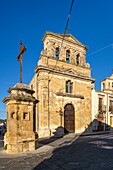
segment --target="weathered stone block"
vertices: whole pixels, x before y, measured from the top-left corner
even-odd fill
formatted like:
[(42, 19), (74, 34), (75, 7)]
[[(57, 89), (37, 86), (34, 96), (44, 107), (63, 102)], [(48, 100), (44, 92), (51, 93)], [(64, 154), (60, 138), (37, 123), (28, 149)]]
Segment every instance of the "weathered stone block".
[[(38, 135), (36, 135), (35, 128), (35, 121), (36, 121), (34, 117), (35, 111), (35, 106), (38, 101), (33, 96), (34, 91), (29, 88), (29, 86), (20, 83), (9, 89), (10, 96), (6, 97), (3, 101), (6, 103), (7, 115), (7, 132), (4, 139), (5, 140), (5, 144), (7, 147), (7, 153), (18, 153), (22, 152), (29, 151), (29, 149), (35, 150), (36, 148), (35, 142), (38, 138)], [(32, 145), (30, 146), (30, 144), (32, 140)], [(34, 142), (34, 146), (33, 144)]]

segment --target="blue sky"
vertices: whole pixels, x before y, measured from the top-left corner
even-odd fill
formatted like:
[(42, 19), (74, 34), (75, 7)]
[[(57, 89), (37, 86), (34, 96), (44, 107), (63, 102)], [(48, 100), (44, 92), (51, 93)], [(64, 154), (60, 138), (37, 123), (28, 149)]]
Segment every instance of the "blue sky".
[[(32, 78), (34, 74), (34, 70), (37, 64), (38, 58), (39, 60), (40, 53), (43, 48), (42, 39), (46, 31), (50, 31), (56, 33), (63, 33), (66, 23), (71, 2), (71, 0), (8, 0), (0, 0), (0, 61), (0, 118), (6, 118), (5, 109), (5, 104), (1, 103), (3, 98), (8, 95), (7, 91), (9, 87), (14, 86), (19, 80), (19, 62), (15, 60), (19, 53), (19, 43), (21, 39), (23, 41), (23, 45), (27, 46), (27, 50), (24, 54), (23, 61), (23, 83), (28, 84)], [(96, 78), (95, 87), (98, 91), (100, 88), (100, 81), (112, 74), (113, 64), (113, 14), (113, 0), (74, 0), (74, 4), (72, 10), (71, 17), (68, 25), (69, 29), (67, 33), (71, 33), (75, 37), (81, 42), (88, 47), (86, 58), (87, 62), (90, 63), (92, 70), (91, 74), (93, 78)]]

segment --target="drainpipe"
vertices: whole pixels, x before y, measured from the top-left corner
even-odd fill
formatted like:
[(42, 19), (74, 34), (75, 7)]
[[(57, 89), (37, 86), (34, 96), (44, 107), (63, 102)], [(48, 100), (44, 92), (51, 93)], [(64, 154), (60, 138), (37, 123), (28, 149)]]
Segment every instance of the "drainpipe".
[(108, 93), (107, 96), (107, 106), (106, 111), (107, 121), (106, 119), (107, 126), (108, 128), (108, 109), (109, 111), (108, 104)]
[(49, 72), (48, 74), (48, 128), (50, 132), (50, 137), (51, 135), (50, 122), (50, 85)]

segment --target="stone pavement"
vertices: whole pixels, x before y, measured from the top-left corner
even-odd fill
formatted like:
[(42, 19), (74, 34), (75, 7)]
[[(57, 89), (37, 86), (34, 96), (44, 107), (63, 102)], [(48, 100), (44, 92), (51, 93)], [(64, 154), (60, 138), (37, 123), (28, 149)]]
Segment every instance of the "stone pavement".
[(14, 169), (21, 170), (27, 170), (59, 170), (102, 170), (113, 170), (113, 133), (108, 133), (110, 134), (102, 134), (94, 136), (77, 136), (74, 134), (70, 134), (58, 139), (59, 138), (41, 139), (39, 142), (40, 148), (35, 151), (16, 155), (11, 155), (7, 154), (1, 149), (3, 149), (1, 146), (0, 153), (0, 170), (6, 169), (9, 170), (16, 170)]
[(70, 134), (66, 136), (65, 136), (62, 138), (57, 138), (51, 137), (53, 138), (48, 138), (40, 139), (39, 142), (39, 148), (37, 150), (29, 152), (27, 152), (19, 154), (7, 154), (3, 148), (3, 141), (0, 141), (0, 170), (5, 169), (12, 170), (19, 169), (23, 170), (25, 169), (30, 170), (32, 169), (46, 159), (50, 158), (52, 155), (54, 149), (64, 144), (65, 143), (70, 143), (78, 137), (74, 134)]

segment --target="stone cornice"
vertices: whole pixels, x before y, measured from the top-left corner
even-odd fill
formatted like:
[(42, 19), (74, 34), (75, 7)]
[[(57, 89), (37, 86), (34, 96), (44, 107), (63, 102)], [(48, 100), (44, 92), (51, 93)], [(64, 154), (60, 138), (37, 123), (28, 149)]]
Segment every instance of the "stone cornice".
[(101, 83), (105, 81), (106, 80), (113, 80), (113, 73), (112, 75), (108, 77), (101, 81)]
[[(68, 63), (68, 64), (72, 64), (71, 65), (83, 68), (90, 70), (93, 70), (91, 68), (79, 65), (74, 64), (72, 63)], [(48, 56), (44, 54), (41, 54), (40, 58), (41, 60), (41, 57), (45, 57), (49, 59), (49, 58), (55, 60), (57, 59), (53, 57), (55, 56)], [(56, 61), (57, 63), (57, 61), (62, 62), (67, 64), (67, 63), (66, 61), (60, 59)]]
[(29, 102), (38, 103), (38, 102), (37, 98), (36, 100), (33, 96), (31, 97), (26, 96), (28, 97), (24, 96), (17, 95), (19, 96), (13, 95), (11, 95), (6, 97), (2, 100), (5, 104), (6, 103), (11, 100), (22, 101)]
[(18, 88), (14, 87), (16, 88), (9, 88), (8, 90), (9, 94), (12, 90), (17, 90), (24, 91), (28, 93), (32, 94), (36, 91), (30, 89), (26, 89), (24, 88), (22, 89)]
[(37, 66), (35, 69), (36, 74), (37, 72), (42, 70), (45, 71), (45, 70), (49, 72), (53, 72), (64, 75), (70, 76), (76, 78), (77, 78), (89, 81), (93, 82), (92, 83), (96, 80), (90, 77), (79, 75), (78, 75), (71, 73), (65, 72), (60, 70), (54, 69), (44, 66)]
[(78, 95), (70, 93), (57, 92), (56, 91), (56, 95), (59, 96), (65, 97), (76, 98), (84, 99), (84, 96), (82, 95)]
[(29, 102), (38, 103), (38, 100), (33, 96), (34, 90), (30, 89), (30, 87), (28, 85), (20, 83), (17, 83), (14, 87), (10, 88), (9, 87), (8, 93), (9, 91), (10, 95), (4, 98), (2, 101), (5, 103), (9, 102), (10, 100), (15, 101), (13, 100), (18, 101), (24, 102), (22, 101)]
[[(106, 92), (107, 90), (106, 91), (99, 91), (99, 90), (95, 90), (96, 93), (98, 93), (98, 95), (105, 96), (105, 95), (109, 95), (109, 97), (113, 97), (113, 93)], [(108, 90), (109, 91), (109, 90)], [(112, 91), (113, 92), (113, 91)]]
[(35, 91), (31, 89), (30, 88), (28, 85), (22, 83), (18, 83), (13, 87), (9, 88), (8, 90), (9, 94), (12, 90), (21, 91), (26, 91), (24, 92), (28, 93), (32, 95)]

